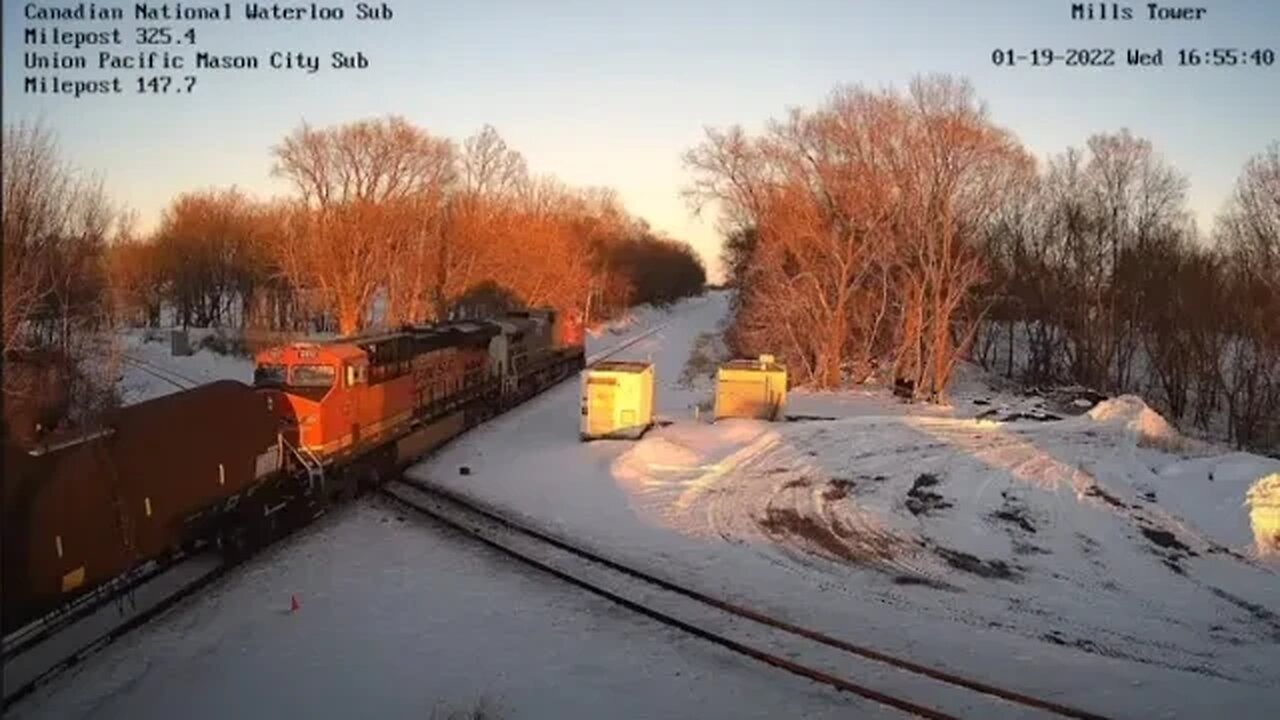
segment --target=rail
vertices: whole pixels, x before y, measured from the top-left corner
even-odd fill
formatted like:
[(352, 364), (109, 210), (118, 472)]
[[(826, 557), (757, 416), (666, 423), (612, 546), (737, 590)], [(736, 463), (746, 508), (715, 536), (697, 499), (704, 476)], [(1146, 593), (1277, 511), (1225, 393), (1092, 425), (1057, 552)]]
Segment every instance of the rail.
[(588, 367), (605, 360), (620, 352), (627, 349), (645, 339), (655, 334), (668, 326), (673, 320), (667, 320), (659, 324), (642, 332), (634, 337), (628, 339), (618, 345), (608, 349), (594, 353), (585, 359)]
[(66, 670), (76, 665), (122, 636), (153, 619), (222, 577), (232, 566), (227, 563), (221, 563), (211, 570), (164, 597), (150, 607), (141, 611), (124, 622), (111, 628), (87, 643), (80, 645), (77, 649), (35, 676), (12, 690), (6, 687), (0, 710), (6, 710), (15, 703), (49, 682)]
[[(514, 520), (453, 491), (415, 481), (400, 479), (382, 491), (396, 501), (461, 531), (506, 554), (628, 608), (755, 659), (838, 689), (926, 718), (946, 718), (952, 716), (901, 697), (886, 693), (750, 646), (625, 597), (614, 591), (561, 570), (490, 537), (474, 522), (477, 518), (643, 584), (692, 601), (697, 604), (845, 655), (880, 664), (937, 683), (1053, 715), (1081, 720), (1104, 720), (1105, 716), (1086, 710), (993, 685), (850, 642), (770, 616), (754, 609), (722, 600), (626, 565)], [(393, 490), (397, 484), (436, 502), (436, 508), (429, 508), (399, 495)], [(471, 520), (461, 520), (439, 509), (441, 502), (472, 516)]]
[[(156, 577), (170, 567), (172, 563), (161, 563), (152, 561), (107, 582), (64, 606), (21, 626), (4, 637), (0, 658), (6, 661), (12, 660), (56, 633), (63, 628), (71, 625), (87, 615), (102, 609), (125, 593)], [(172, 562), (177, 563), (183, 556), (179, 553)]]
[(201, 385), (200, 381), (133, 356), (127, 354), (122, 356), (125, 362), (181, 390), (191, 389)]

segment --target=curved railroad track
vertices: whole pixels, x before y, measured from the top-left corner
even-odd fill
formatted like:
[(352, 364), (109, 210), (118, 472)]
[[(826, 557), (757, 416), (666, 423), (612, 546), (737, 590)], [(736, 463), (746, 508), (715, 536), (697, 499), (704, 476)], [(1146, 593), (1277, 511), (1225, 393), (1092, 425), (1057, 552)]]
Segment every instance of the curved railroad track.
[[(979, 681), (841, 639), (706, 594), (634, 568), (514, 520), (454, 492), (402, 478), (388, 483), (381, 492), (396, 502), (466, 534), (514, 559), (636, 612), (747, 657), (822, 684), (929, 720), (999, 717), (1064, 717), (1085, 720), (1104, 720), (1104, 715)], [(873, 678), (878, 689), (862, 678)]]

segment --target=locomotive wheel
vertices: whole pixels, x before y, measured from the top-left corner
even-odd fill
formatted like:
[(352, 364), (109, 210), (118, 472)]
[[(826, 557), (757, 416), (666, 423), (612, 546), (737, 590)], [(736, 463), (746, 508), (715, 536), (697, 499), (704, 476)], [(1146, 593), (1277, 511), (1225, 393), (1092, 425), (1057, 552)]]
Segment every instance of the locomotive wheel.
[(326, 485), (326, 490), (322, 497), (322, 503), (333, 505), (344, 504), (353, 500), (359, 496), (361, 491), (358, 474), (358, 468), (353, 467), (344, 469), (337, 475), (329, 480)]
[(248, 528), (240, 523), (220, 531), (217, 540), (218, 547), (228, 562), (233, 564), (241, 562), (248, 557), (252, 549), (252, 544), (249, 537)]
[(376, 466), (370, 465), (359, 465), (352, 468), (353, 481), (353, 498), (362, 495), (367, 492), (376, 490), (381, 485), (382, 476)]

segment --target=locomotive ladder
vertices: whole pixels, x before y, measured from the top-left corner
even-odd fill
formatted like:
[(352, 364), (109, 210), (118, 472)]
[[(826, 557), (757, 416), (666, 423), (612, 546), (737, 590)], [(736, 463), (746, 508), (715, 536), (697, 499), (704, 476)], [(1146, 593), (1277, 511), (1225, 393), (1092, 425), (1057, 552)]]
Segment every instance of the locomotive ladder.
[(293, 455), (306, 471), (308, 478), (308, 492), (314, 492), (319, 488), (323, 488), (324, 476), (323, 462), (314, 453), (311, 449), (301, 444), (295, 446), (281, 435), (280, 439), (283, 445), (288, 448)]

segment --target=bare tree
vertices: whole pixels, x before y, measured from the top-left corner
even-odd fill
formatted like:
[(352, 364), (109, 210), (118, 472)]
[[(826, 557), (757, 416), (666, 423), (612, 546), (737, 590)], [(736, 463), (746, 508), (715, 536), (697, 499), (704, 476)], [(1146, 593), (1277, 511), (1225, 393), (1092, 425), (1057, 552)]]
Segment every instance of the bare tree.
[(19, 361), (32, 372), (4, 372), (6, 416), (12, 405), (42, 401), (41, 384), (23, 382), (35, 378), (48, 378), (51, 371), (71, 403), (58, 414), (84, 420), (111, 400), (109, 358), (98, 352), (93, 368), (83, 362), (97, 349), (95, 333), (109, 321), (109, 298), (106, 292), (105, 247), (117, 213), (108, 201), (99, 181), (84, 175), (62, 160), (53, 134), (40, 124), (6, 125), (3, 138), (3, 311), (4, 353), (6, 365)]
[(1232, 436), (1243, 447), (1273, 448), (1280, 444), (1280, 321), (1280, 215), (1280, 142), (1276, 142), (1246, 164), (1228, 208), (1219, 219), (1217, 238), (1227, 256), (1231, 291), (1228, 316), (1229, 335), (1221, 371)]
[(529, 181), (527, 165), (522, 155), (508, 146), (495, 128), (486, 124), (478, 133), (465, 140), (459, 160), (460, 194), (464, 197), (509, 197), (519, 192)]
[(712, 202), (720, 208), (726, 235), (754, 234), (755, 242), (738, 279), (740, 301), (732, 334), (739, 351), (770, 350), (785, 356), (800, 379), (826, 388), (838, 385), (850, 369), (859, 379), (878, 364), (889, 363), (900, 376), (913, 380), (920, 396), (940, 397), (953, 369), (957, 352), (970, 340), (977, 318), (965, 316), (974, 287), (986, 276), (977, 242), (1007, 194), (1030, 175), (1032, 163), (1013, 138), (991, 124), (966, 83), (941, 76), (916, 81), (907, 95), (850, 88), (837, 90), (823, 107), (813, 112), (793, 110), (785, 120), (771, 123), (762, 137), (750, 138), (739, 128), (708, 132), (706, 141), (685, 156), (695, 178), (688, 195), (698, 209)]
[(910, 92), (911, 113), (908, 138), (896, 170), (903, 193), (895, 203), (895, 227), (905, 233), (902, 272), (907, 297), (906, 318), (898, 360), (899, 376), (912, 380), (917, 396), (941, 399), (960, 353), (966, 351), (991, 301), (975, 303), (973, 292), (987, 277), (986, 262), (979, 245), (1018, 186), (1028, 183), (1034, 172), (1034, 163), (1011, 134), (992, 125), (969, 83), (942, 75), (914, 80)]
[(376, 292), (387, 285), (392, 264), (399, 261), (409, 238), (430, 221), (447, 185), (453, 181), (455, 149), (450, 141), (437, 138), (399, 118), (381, 120), (369, 120), (318, 130), (304, 124), (275, 149), (276, 173), (292, 182), (299, 196), (286, 240), (277, 248), (280, 264), (295, 285), (317, 288), (332, 298), (338, 317), (339, 331), (348, 335), (365, 325)]
[(709, 203), (719, 204), (727, 236), (754, 232), (758, 238), (749, 267), (739, 279), (741, 303), (733, 336), (743, 348), (767, 347), (789, 359), (799, 378), (827, 387), (839, 384), (847, 350), (855, 333), (876, 334), (864, 317), (853, 317), (867, 305), (852, 300), (862, 288), (859, 277), (874, 272), (876, 265), (870, 255), (885, 247), (880, 237), (889, 219), (879, 194), (888, 189), (866, 175), (885, 176), (873, 155), (863, 151), (866, 137), (890, 124), (895, 107), (884, 99), (859, 92), (834, 95), (830, 106), (812, 114), (796, 110), (784, 121), (771, 123), (764, 137), (750, 140), (740, 128), (708, 132), (706, 142), (686, 154), (686, 163), (696, 174), (689, 196), (699, 209)]
[(1057, 320), (1069, 340), (1066, 348), (1073, 377), (1089, 385), (1115, 391), (1133, 390), (1133, 363), (1139, 344), (1143, 259), (1153, 243), (1188, 232), (1190, 223), (1186, 205), (1187, 181), (1158, 156), (1149, 142), (1123, 131), (1090, 137), (1086, 152), (1071, 150), (1054, 160), (1046, 179), (1049, 246), (1044, 247), (1063, 296)]
[(40, 125), (23, 124), (5, 127), (3, 151), (4, 303), (4, 351), (30, 347), (36, 332), (43, 332), (47, 339), (59, 338), (65, 341), (75, 319), (99, 311), (97, 291), (100, 287), (100, 268), (96, 264), (115, 216), (97, 179), (84, 176), (62, 161), (52, 132)]
[(255, 290), (269, 271), (266, 226), (262, 219), (263, 210), (246, 195), (233, 188), (223, 191), (204, 191), (180, 194), (162, 216), (160, 226), (155, 235), (153, 251), (165, 290), (184, 327), (191, 324), (206, 327), (242, 321), (245, 307), (252, 303)]

